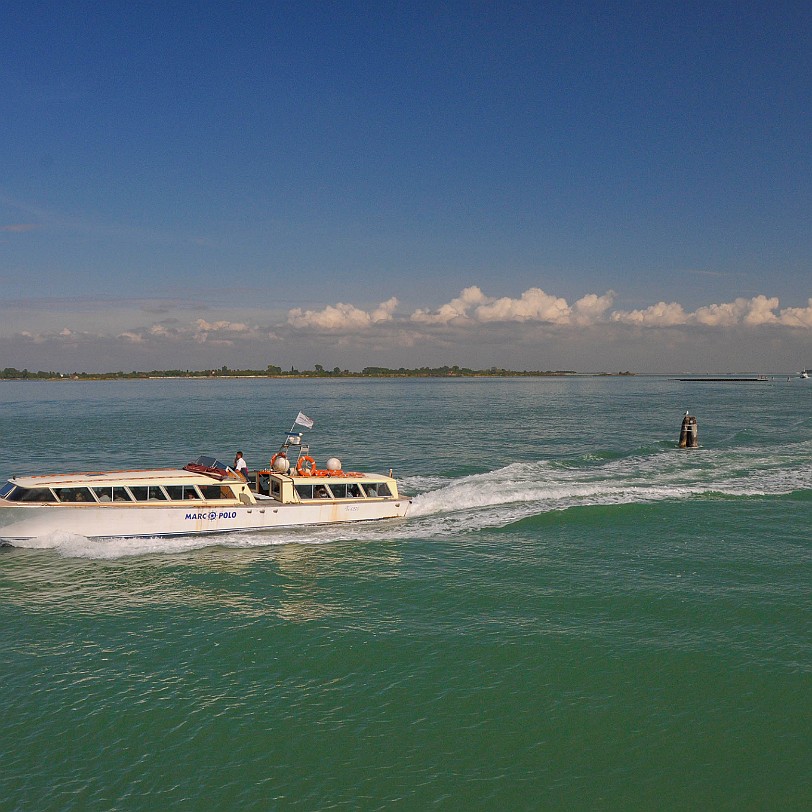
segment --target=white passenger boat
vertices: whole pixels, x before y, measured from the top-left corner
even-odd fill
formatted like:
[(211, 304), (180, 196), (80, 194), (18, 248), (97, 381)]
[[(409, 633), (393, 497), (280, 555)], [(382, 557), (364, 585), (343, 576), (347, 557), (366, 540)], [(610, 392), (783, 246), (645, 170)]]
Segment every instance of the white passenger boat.
[(149, 469), (11, 477), (0, 490), (0, 543), (10, 544), (61, 532), (96, 538), (179, 536), (376, 520), (404, 517), (411, 501), (401, 496), (392, 473), (384, 475), (343, 470), (337, 457), (329, 459), (321, 470), (301, 439), (303, 434), (291, 432), (266, 469), (258, 471), (250, 482), (214, 457), (202, 457), (180, 469)]

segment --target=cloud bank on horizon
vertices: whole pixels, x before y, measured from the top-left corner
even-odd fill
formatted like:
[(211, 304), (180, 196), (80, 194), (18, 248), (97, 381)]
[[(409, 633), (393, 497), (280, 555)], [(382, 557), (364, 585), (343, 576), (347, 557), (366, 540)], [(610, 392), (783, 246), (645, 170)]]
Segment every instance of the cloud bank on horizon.
[(290, 308), (286, 311), (255, 310), (250, 319), (184, 317), (168, 305), (158, 308), (142, 302), (140, 312), (159, 311), (166, 318), (120, 330), (98, 324), (81, 328), (75, 325), (43, 330), (23, 329), (0, 337), (0, 346), (37, 346), (51, 352), (60, 347), (73, 348), (103, 359), (103, 348), (127, 347), (132, 367), (156, 351), (172, 358), (172, 349), (194, 346), (248, 353), (249, 349), (265, 353), (265, 357), (279, 356), (296, 344), (317, 351), (329, 342), (345, 354), (358, 359), (355, 369), (375, 363), (370, 351), (391, 352), (400, 347), (426, 346), (455, 357), (476, 346), (484, 347), (498, 334), (502, 343), (514, 340), (540, 349), (554, 337), (570, 340), (592, 330), (594, 343), (624, 331), (691, 335), (705, 330), (720, 334), (745, 332), (757, 338), (760, 328), (771, 328), (790, 333), (808, 342), (812, 329), (812, 298), (803, 306), (781, 306), (779, 298), (761, 294), (686, 310), (680, 303), (660, 301), (648, 307), (630, 310), (614, 309), (615, 291), (587, 294), (572, 302), (534, 286), (515, 297), (488, 295), (476, 285), (464, 288), (457, 297), (433, 307), (401, 312), (395, 296), (367, 309), (342, 301), (315, 309)]
[[(812, 330), (812, 297), (805, 307), (780, 307), (779, 298), (758, 295), (749, 299), (739, 298), (727, 303), (712, 304), (688, 313), (680, 303), (659, 302), (646, 308), (627, 311), (611, 309), (615, 296), (613, 290), (600, 295), (593, 293), (585, 295), (570, 305), (564, 298), (549, 294), (537, 287), (526, 290), (517, 298), (487, 296), (477, 285), (463, 289), (459, 296), (433, 310), (419, 309), (397, 320), (400, 324), (425, 325), (445, 325), (461, 327), (491, 323), (520, 323), (533, 322), (563, 327), (584, 327), (615, 323), (650, 328), (701, 326), (722, 328), (740, 326), (754, 327), (772, 325), (798, 329)], [(292, 309), (288, 315), (288, 325), (298, 329), (337, 331), (356, 330), (395, 320), (396, 298), (391, 298), (368, 313), (352, 305), (339, 303), (319, 310)]]

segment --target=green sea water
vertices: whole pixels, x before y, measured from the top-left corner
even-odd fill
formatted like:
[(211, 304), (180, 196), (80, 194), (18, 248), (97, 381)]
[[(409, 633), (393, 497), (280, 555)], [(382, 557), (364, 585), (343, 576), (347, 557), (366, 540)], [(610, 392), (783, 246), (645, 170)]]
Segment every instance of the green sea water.
[[(316, 421), (308, 436), (317, 462), (337, 454), (349, 469), (394, 471), (414, 503), (407, 519), (359, 526), (238, 534), (233, 537), (91, 541), (64, 533), (0, 551), (2, 693), (0, 697), (0, 810), (312, 810), (439, 809), (798, 810), (812, 808), (812, 382), (782, 377), (768, 383), (685, 383), (665, 378), (378, 380), (166, 380), (123, 382), (3, 382), (0, 386), (0, 470), (2, 474), (180, 465), (204, 452), (229, 460), (239, 447), (253, 470), (265, 464), (300, 409)], [(676, 449), (684, 411), (697, 415), (701, 449)]]

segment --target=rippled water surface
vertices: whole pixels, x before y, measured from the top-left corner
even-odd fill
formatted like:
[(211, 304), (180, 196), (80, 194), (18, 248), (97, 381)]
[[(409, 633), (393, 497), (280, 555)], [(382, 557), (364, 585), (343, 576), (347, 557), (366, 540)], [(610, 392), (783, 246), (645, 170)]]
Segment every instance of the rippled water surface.
[[(317, 421), (309, 435), (317, 462), (337, 454), (349, 469), (394, 470), (414, 502), (406, 520), (356, 526), (239, 534), (232, 537), (91, 541), (64, 533), (0, 551), (3, 669), (0, 808), (17, 810), (406, 809), (806, 809), (812, 807), (812, 567), (812, 384), (808, 381), (701, 384), (654, 378), (59, 382), (0, 382), (0, 472), (5, 474), (182, 464), (203, 452), (230, 459), (239, 447), (253, 469), (266, 462), (300, 409)], [(686, 408), (697, 416), (701, 449), (678, 451), (679, 425)]]

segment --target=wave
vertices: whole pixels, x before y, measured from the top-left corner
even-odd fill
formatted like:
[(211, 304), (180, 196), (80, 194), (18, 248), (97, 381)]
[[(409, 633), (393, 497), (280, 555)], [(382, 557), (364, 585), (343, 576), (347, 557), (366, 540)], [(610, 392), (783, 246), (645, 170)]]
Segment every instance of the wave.
[(306, 530), (288, 529), (165, 537), (97, 538), (92, 539), (67, 532), (56, 532), (34, 539), (15, 541), (14, 547), (32, 550), (50, 550), (69, 558), (86, 558), (100, 560), (111, 560), (128, 557), (172, 553), (190, 553), (204, 548), (221, 547), (243, 549), (294, 544), (301, 545), (317, 545), (341, 540), (341, 535), (329, 532), (335, 528), (321, 527)]
[[(447, 513), (481, 511), (501, 513), (503, 519), (517, 519), (521, 516), (585, 505), (641, 504), (665, 500), (687, 499), (711, 494), (738, 497), (781, 495), (812, 489), (812, 458), (808, 444), (794, 444), (783, 448), (724, 451), (662, 449), (643, 454), (605, 458), (598, 454), (573, 460), (514, 463), (492, 472), (467, 476), (432, 487), (424, 487), (414, 499), (409, 516), (415, 518)], [(414, 485), (419, 491), (421, 483), (415, 480)]]

